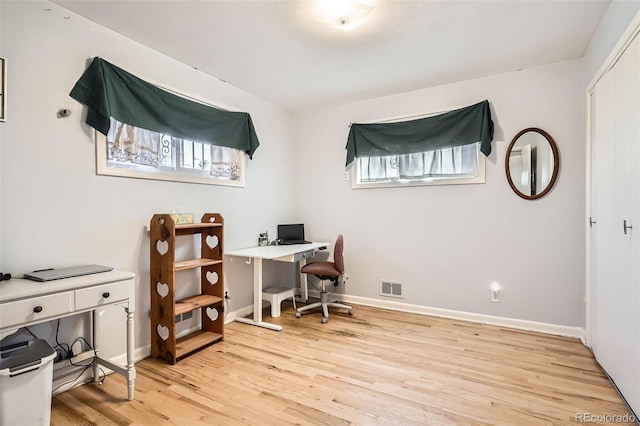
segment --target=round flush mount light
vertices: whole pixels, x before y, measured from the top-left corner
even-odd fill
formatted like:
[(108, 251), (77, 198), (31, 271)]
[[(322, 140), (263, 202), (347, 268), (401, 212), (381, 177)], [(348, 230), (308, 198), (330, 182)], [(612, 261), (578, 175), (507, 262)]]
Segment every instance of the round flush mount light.
[(363, 24), (375, 8), (375, 0), (315, 0), (316, 9), (315, 14), (317, 20), (343, 30), (351, 30)]

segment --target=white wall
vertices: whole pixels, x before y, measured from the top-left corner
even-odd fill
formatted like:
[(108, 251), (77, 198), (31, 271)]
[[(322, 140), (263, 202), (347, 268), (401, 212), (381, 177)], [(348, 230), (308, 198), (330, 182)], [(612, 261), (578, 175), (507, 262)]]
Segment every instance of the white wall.
[[(292, 117), (288, 112), (189, 67), (48, 2), (35, 1), (23, 2), (1, 1), (0, 5), (2, 52), (9, 64), (9, 119), (0, 125), (2, 134), (1, 159), (1, 237), (2, 269), (17, 275), (33, 269), (95, 263), (108, 265), (137, 273), (136, 348), (149, 344), (149, 241), (145, 227), (155, 212), (168, 212), (178, 207), (199, 217), (205, 212), (220, 212), (225, 219), (225, 249), (256, 245), (258, 233), (267, 230), (274, 236), (276, 223), (292, 219), (293, 170), (273, 165), (292, 163), (291, 141)], [(93, 56), (99, 56), (129, 71), (221, 104), (251, 113), (261, 145), (247, 168), (246, 189), (226, 187), (96, 176), (93, 132), (84, 122), (85, 108), (67, 95)], [(227, 269), (227, 285), (232, 296), (231, 311), (252, 304), (252, 267), (230, 261)], [(120, 326), (107, 324), (107, 340), (122, 341)], [(70, 108), (73, 113), (69, 118), (59, 119), (56, 113), (61, 108)], [(118, 312), (110, 316), (117, 322), (124, 316)]]
[[(584, 326), (584, 131), (585, 127), (581, 61), (576, 60), (380, 98), (301, 115), (297, 119), (297, 213), (307, 221), (311, 238), (333, 241), (338, 233), (344, 233), (346, 269), (350, 276), (346, 290), (349, 295), (378, 299), (380, 278), (405, 282), (405, 303), (569, 326)], [(486, 184), (382, 189), (351, 189), (351, 183), (342, 180), (349, 123), (448, 110), (489, 99), (496, 130), (492, 153), (487, 162)], [(507, 183), (504, 167), (505, 151), (512, 137), (525, 127), (541, 127), (555, 139), (560, 153), (560, 169), (556, 187), (545, 197), (535, 202), (516, 197)], [(503, 286), (500, 303), (490, 303), (489, 285), (496, 280)]]

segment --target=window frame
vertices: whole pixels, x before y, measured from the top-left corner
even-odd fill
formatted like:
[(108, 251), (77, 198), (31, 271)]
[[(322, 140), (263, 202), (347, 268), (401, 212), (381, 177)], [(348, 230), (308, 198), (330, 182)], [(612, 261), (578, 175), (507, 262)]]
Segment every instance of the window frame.
[[(241, 163), (242, 172), (239, 179), (235, 180), (224, 179), (212, 176), (205, 176), (195, 171), (186, 168), (178, 167), (173, 171), (169, 171), (166, 167), (160, 166), (156, 170), (149, 166), (137, 165), (133, 164), (129, 166), (125, 165), (118, 167), (109, 165), (107, 154), (107, 137), (96, 130), (95, 135), (96, 157), (96, 174), (98, 175), (155, 180), (202, 184), (223, 186), (240, 187), (245, 188), (245, 177), (247, 162), (246, 155), (243, 155)], [(181, 148), (176, 148), (176, 157), (181, 152)], [(178, 157), (176, 161), (181, 161)], [(148, 170), (140, 170), (144, 168)]]
[[(94, 129), (94, 138), (96, 150), (96, 175), (166, 181), (245, 188), (245, 176), (248, 163), (246, 153), (242, 155), (241, 168), (241, 174), (239, 180), (232, 180), (211, 176), (198, 174), (178, 166), (175, 171), (161, 170), (160, 165), (157, 170), (149, 166), (136, 165), (116, 167), (109, 165), (107, 155), (107, 136)], [(230, 111), (240, 111), (234, 108), (219, 105), (191, 94), (187, 93), (154, 80), (136, 75), (138, 77), (162, 89), (188, 99), (205, 105)], [(182, 152), (182, 147), (172, 147), (175, 151), (176, 156)], [(148, 168), (148, 170), (138, 170), (142, 168)], [(181, 161), (180, 157), (175, 160)]]
[(478, 144), (478, 176), (474, 177), (460, 177), (428, 178), (404, 181), (372, 182), (360, 182), (360, 168), (358, 158), (355, 159), (353, 166), (350, 170), (352, 189), (396, 188), (401, 187), (431, 186), (442, 185), (457, 185), (480, 184), (486, 183), (486, 157), (481, 152)]

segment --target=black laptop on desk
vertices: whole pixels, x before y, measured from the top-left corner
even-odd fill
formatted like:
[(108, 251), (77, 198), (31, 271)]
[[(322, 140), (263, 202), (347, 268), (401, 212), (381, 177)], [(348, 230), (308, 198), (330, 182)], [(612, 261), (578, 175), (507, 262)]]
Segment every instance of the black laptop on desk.
[(304, 231), (304, 224), (279, 224), (278, 227), (278, 240), (280, 245), (307, 244), (311, 242), (305, 240)]

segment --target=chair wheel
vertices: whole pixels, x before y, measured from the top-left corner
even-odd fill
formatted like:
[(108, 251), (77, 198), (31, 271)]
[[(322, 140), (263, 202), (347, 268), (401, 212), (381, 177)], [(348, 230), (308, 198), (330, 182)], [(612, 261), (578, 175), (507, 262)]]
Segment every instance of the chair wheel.
[(328, 322), (328, 318), (324, 318), (324, 316), (321, 320), (322, 323), (325, 324)]
[(301, 313), (297, 312), (296, 313), (296, 318), (300, 318), (301, 317)]

